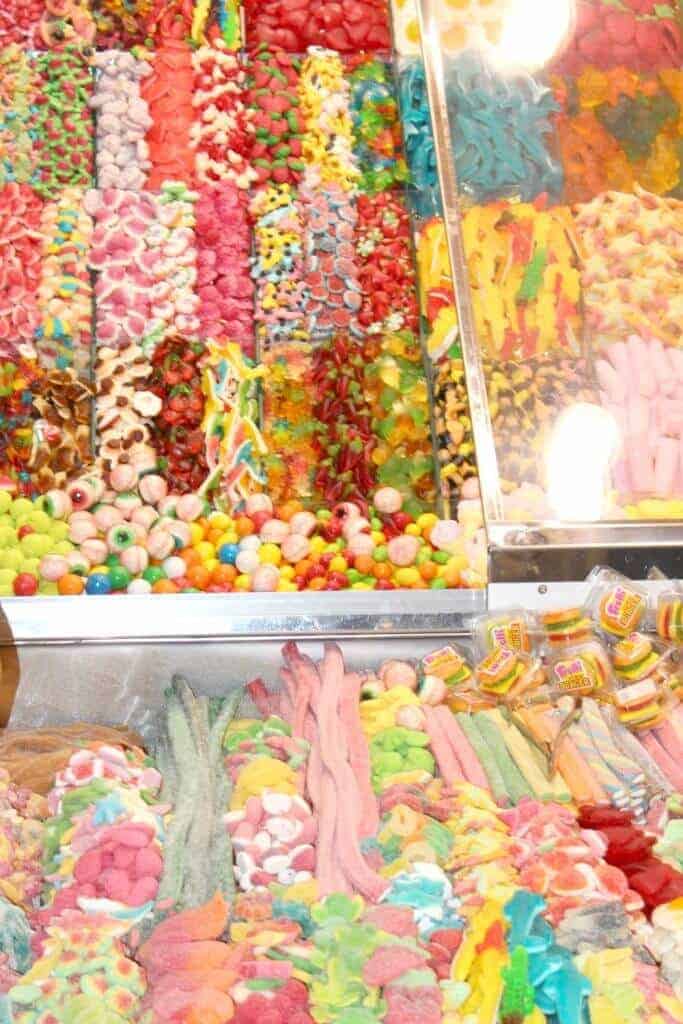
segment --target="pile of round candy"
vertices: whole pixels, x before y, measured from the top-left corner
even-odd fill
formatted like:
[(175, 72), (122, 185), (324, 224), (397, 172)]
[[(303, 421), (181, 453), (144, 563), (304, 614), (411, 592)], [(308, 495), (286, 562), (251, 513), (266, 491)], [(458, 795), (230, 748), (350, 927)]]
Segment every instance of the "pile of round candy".
[(118, 465), (105, 480), (98, 476), (83, 477), (62, 490), (53, 490), (33, 503), (0, 492), (2, 595), (148, 593), (315, 590), (438, 589), (482, 585), (484, 550), (476, 531), (465, 531), (453, 520), (440, 520), (432, 512), (413, 516), (403, 510), (403, 499), (399, 491), (386, 486), (375, 493), (371, 508), (348, 502), (313, 513), (294, 500), (276, 509), (267, 494), (252, 494), (239, 514), (211, 512), (200, 496), (169, 494), (166, 482), (155, 473), (140, 477), (131, 465)]

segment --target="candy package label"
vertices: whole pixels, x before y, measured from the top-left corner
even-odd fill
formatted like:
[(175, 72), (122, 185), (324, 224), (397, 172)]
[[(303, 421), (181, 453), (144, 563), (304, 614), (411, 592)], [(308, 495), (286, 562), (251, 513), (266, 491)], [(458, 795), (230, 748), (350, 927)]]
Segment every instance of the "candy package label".
[(576, 695), (584, 695), (592, 692), (600, 685), (592, 668), (580, 656), (556, 662), (553, 668), (555, 680), (560, 690)]
[(638, 624), (643, 610), (643, 600), (640, 594), (618, 584), (607, 597), (603, 605), (604, 619), (604, 625), (609, 629), (615, 629), (619, 632), (631, 632)]
[(492, 623), (488, 629), (488, 638), (491, 646), (518, 652), (528, 650), (528, 638), (525, 623), (520, 619), (511, 619), (505, 622)]
[(445, 681), (452, 680), (455, 676), (460, 683), (471, 676), (471, 671), (464, 659), (452, 646), (447, 645), (424, 657), (422, 663), (425, 674), (436, 676)]

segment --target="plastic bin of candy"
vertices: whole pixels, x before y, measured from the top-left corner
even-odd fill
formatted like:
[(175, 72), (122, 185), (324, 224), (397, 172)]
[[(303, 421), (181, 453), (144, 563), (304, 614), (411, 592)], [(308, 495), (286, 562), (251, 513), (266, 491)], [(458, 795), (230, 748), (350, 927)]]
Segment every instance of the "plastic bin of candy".
[[(424, 181), (426, 197), (440, 178), (448, 214), (460, 227), (447, 232), (442, 210), (428, 203), (417, 246), (423, 308), (429, 327), (428, 347), (436, 360), (436, 425), (443, 496), (456, 502), (477, 471), (472, 451), (476, 442), (489, 537), (495, 545), (535, 544), (639, 544), (634, 522), (644, 524), (643, 536), (680, 546), (683, 511), (681, 253), (683, 243), (681, 22), (677, 5), (576, 0), (546, 5), (525, 0), (445, 5), (427, 0), (419, 4), (395, 2), (396, 45), (417, 125), (432, 137), (411, 168)], [(420, 54), (419, 7), (428, 29), (424, 63)], [(453, 292), (457, 291), (465, 321), (460, 334)], [(464, 377), (469, 370), (469, 404)]]
[(403, 152), (409, 116), (395, 79), (388, 6), (378, 3), (339, 5), (321, 17), (316, 5), (119, 2), (65, 2), (9, 6), (0, 21), (0, 256), (3, 272), (0, 282), (0, 597), (256, 591), (477, 588), (486, 581), (485, 546), (474, 488), (459, 524), (438, 498), (429, 364), (423, 348), (412, 236), (422, 201)]
[[(9, 729), (0, 735), (0, 1012), (10, 1024), (90, 1019), (143, 1024), (181, 1024), (201, 1020), (388, 1024), (416, 1020), (450, 1024), (471, 1013), (491, 1021), (520, 1015), (569, 1023), (619, 1012), (623, 1002), (658, 1008), (665, 1022), (680, 1018), (683, 996), (681, 929), (683, 796), (680, 652), (683, 624), (680, 582), (669, 582), (656, 599), (638, 585), (602, 571), (576, 607), (547, 604), (539, 615), (518, 607), (478, 619), (473, 630), (446, 640), (303, 642), (138, 651), (104, 703), (84, 660), (51, 659), (59, 686), (27, 685), (18, 695)], [(111, 671), (125, 653), (112, 648)]]

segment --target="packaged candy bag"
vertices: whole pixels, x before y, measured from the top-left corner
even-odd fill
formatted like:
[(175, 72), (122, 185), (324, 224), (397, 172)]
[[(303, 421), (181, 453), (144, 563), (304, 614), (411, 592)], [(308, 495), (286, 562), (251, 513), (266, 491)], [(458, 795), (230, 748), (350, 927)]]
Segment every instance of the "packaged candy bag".
[(548, 671), (550, 692), (553, 697), (566, 696), (584, 696), (612, 688), (613, 678), (609, 657), (606, 648), (600, 642), (593, 640), (562, 650), (550, 658)]
[(553, 646), (569, 644), (576, 644), (591, 639), (594, 634), (592, 621), (580, 606), (556, 609), (540, 613), (539, 620), (546, 641)]
[(660, 594), (657, 600), (656, 617), (656, 630), (659, 637), (664, 641), (678, 645), (683, 645), (683, 590), (673, 588)]
[(656, 677), (656, 681), (669, 674), (668, 664), (671, 660), (671, 653), (666, 646), (643, 633), (635, 632), (617, 642), (612, 650), (612, 667), (617, 678), (626, 682), (637, 682), (650, 677)]
[(450, 687), (460, 687), (472, 679), (472, 670), (468, 662), (466, 654), (454, 644), (448, 644), (426, 655), (422, 660), (421, 667), (425, 676), (435, 676), (441, 679)]
[(592, 584), (588, 597), (587, 604), (602, 633), (609, 639), (624, 638), (638, 630), (645, 621), (648, 609), (648, 595), (645, 589), (621, 574), (608, 568), (597, 568), (588, 576)]
[(499, 647), (519, 653), (531, 654), (534, 647), (534, 638), (538, 631), (538, 624), (534, 616), (521, 608), (514, 607), (495, 614), (485, 614), (475, 619), (474, 630), (478, 652), (483, 657)]
[(540, 661), (527, 655), (504, 648), (495, 648), (480, 661), (475, 668), (475, 676), (479, 689), (488, 694), (494, 694), (499, 697), (515, 696), (541, 686), (545, 680), (545, 676)]

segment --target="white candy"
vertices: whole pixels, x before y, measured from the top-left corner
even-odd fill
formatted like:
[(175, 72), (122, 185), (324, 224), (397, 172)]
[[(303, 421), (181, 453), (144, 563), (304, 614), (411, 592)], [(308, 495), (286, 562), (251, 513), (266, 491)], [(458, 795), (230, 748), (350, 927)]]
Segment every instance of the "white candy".
[(265, 827), (268, 832), (277, 839), (285, 843), (289, 843), (293, 841), (298, 837), (304, 827), (301, 822), (295, 819), (291, 820), (281, 817), (271, 817), (265, 822)]
[(271, 836), (265, 830), (261, 830), (255, 834), (251, 842), (260, 852), (267, 852), (271, 847), (273, 845)]
[(277, 793), (273, 791), (265, 790), (261, 796), (261, 800), (264, 811), (270, 816), (281, 815), (288, 813), (291, 809), (292, 805), (292, 797), (286, 794)]

